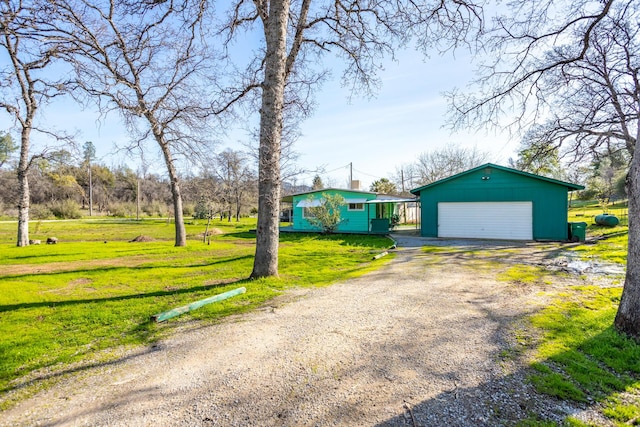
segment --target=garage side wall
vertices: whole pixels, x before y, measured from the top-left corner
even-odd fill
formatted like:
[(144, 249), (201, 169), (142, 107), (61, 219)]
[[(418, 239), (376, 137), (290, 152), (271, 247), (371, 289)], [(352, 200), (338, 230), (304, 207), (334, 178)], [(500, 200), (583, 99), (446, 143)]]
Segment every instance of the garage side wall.
[(567, 240), (567, 193), (568, 189), (564, 186), (502, 170), (489, 168), (479, 170), (422, 190), (420, 196), (422, 211), (422, 235), (428, 237), (438, 237), (438, 202), (499, 202), (532, 201), (533, 238), (537, 240)]

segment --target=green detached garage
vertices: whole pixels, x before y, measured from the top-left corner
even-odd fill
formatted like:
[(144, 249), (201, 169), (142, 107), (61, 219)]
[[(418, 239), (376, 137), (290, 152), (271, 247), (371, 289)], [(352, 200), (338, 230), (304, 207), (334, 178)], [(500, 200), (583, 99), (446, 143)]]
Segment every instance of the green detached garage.
[(512, 240), (547, 240), (562, 241), (568, 239), (568, 191), (583, 190), (583, 186), (557, 180), (489, 163), (412, 190), (411, 193), (419, 197), (421, 205), (421, 235), (427, 237), (503, 239)]

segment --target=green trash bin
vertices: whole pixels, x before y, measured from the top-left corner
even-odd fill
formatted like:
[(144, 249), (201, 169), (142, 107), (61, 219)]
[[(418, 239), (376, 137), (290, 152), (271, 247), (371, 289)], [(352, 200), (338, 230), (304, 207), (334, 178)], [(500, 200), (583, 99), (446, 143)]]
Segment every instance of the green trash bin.
[(586, 240), (586, 232), (587, 222), (569, 222), (569, 240), (575, 242), (581, 241), (582, 242)]

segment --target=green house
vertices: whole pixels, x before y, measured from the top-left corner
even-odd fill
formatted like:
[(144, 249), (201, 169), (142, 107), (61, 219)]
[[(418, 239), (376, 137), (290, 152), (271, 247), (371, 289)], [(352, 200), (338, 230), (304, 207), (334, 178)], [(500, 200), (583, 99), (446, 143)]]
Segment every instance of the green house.
[(585, 188), (581, 186), (489, 163), (412, 190), (411, 193), (419, 197), (421, 205), (421, 235), (427, 237), (505, 239), (510, 240), (544, 240), (563, 241), (568, 239), (568, 192)]
[(285, 231), (302, 232), (317, 232), (321, 231), (318, 227), (311, 224), (307, 219), (311, 213), (309, 208), (320, 206), (323, 202), (323, 198), (325, 194), (333, 195), (338, 194), (344, 198), (345, 202), (340, 209), (340, 216), (342, 220), (338, 227), (337, 232), (346, 233), (360, 233), (364, 234), (373, 233), (388, 233), (392, 225), (392, 217), (398, 213), (399, 204), (414, 202), (414, 199), (385, 195), (366, 191), (329, 188), (294, 194), (283, 197), (282, 201), (286, 206), (282, 211), (291, 213), (287, 216), (292, 225), (281, 229)]

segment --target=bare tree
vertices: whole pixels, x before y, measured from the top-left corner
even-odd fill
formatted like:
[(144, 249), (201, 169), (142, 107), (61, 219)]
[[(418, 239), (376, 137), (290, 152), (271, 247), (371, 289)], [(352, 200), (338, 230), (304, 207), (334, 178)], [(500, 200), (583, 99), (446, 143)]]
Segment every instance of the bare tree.
[(446, 147), (428, 152), (421, 153), (414, 165), (414, 172), (417, 176), (417, 181), (418, 185), (425, 185), (436, 181), (462, 172), (486, 163), (490, 153), (480, 151), (477, 147), (467, 148), (455, 145), (448, 145)]
[(375, 75), (384, 56), (392, 57), (395, 49), (406, 44), (414, 35), (419, 48), (426, 50), (434, 46), (447, 47), (456, 46), (471, 30), (471, 23), (479, 17), (477, 7), (469, 2), (425, 2), (384, 0), (373, 3), (356, 0), (351, 2), (302, 0), (297, 2), (286, 0), (255, 1), (235, 0), (224, 32), (229, 44), (243, 26), (258, 25), (264, 38), (264, 48), (248, 64), (241, 89), (231, 94), (231, 100), (239, 99), (256, 90), (260, 93), (259, 206), (256, 253), (251, 277), (273, 276), (278, 274), (279, 202), (281, 187), (281, 142), (285, 119), (303, 118), (310, 113), (312, 90), (327, 72), (316, 67), (321, 55), (333, 53), (345, 60), (343, 80), (353, 93), (370, 93), (381, 84)]
[[(486, 44), (498, 60), (482, 68), (486, 72), (477, 82), (480, 93), (467, 96), (454, 96), (452, 104), (456, 126), (484, 123), (512, 125), (515, 130), (538, 129), (538, 141), (561, 149), (562, 154), (577, 159), (625, 150), (631, 158), (630, 170), (626, 180), (629, 199), (629, 243), (625, 284), (615, 324), (619, 330), (640, 340), (640, 157), (636, 155), (635, 146), (640, 134), (640, 3), (631, 0), (579, 1), (569, 2), (548, 0), (540, 2), (513, 3), (509, 15), (497, 20), (497, 27)], [(515, 114), (505, 115), (512, 110)]]
[(399, 190), (401, 195), (410, 196), (410, 190), (419, 186), (419, 176), (415, 161), (410, 163), (405, 163), (399, 166), (396, 166), (395, 171), (392, 175), (392, 182), (394, 182)]
[(207, 93), (202, 84), (207, 56), (200, 33), (205, 13), (205, 0), (184, 1), (172, 0), (161, 2), (134, 2), (110, 0), (54, 0), (60, 19), (59, 30), (61, 37), (70, 47), (70, 54), (65, 57), (73, 64), (77, 75), (76, 89), (96, 100), (103, 114), (115, 110), (122, 115), (127, 126), (137, 137), (135, 145), (141, 148), (144, 141), (150, 138), (156, 142), (162, 154), (170, 181), (175, 219), (175, 246), (186, 246), (186, 234), (183, 217), (183, 204), (176, 160), (177, 156), (194, 157), (207, 140), (204, 136), (210, 111), (203, 99)]
[(36, 156), (30, 155), (32, 132), (41, 132), (48, 135), (52, 135), (51, 131), (41, 129), (36, 126), (36, 119), (39, 108), (60, 93), (58, 84), (48, 78), (46, 73), (59, 53), (59, 46), (48, 42), (46, 38), (46, 3), (37, 1), (25, 1), (3, 0), (0, 3), (0, 48), (6, 52), (10, 62), (0, 70), (0, 108), (6, 111), (17, 124), (20, 132), (20, 152), (17, 172), (19, 187), (17, 246), (27, 246), (29, 242), (29, 219), (30, 197), (28, 174), (34, 158), (43, 156), (44, 152)]
[(419, 154), (416, 161), (398, 166), (397, 165), (393, 180), (400, 189), (401, 194), (409, 195), (409, 190), (456, 174), (480, 165), (488, 161), (490, 153), (479, 150), (477, 147), (467, 148), (456, 145), (448, 145), (443, 148), (437, 149)]
[[(255, 183), (255, 174), (249, 166), (246, 154), (239, 151), (228, 149), (215, 156), (215, 174), (222, 186), (222, 191), (227, 202), (228, 214), (228, 219), (230, 222), (234, 215), (239, 222), (245, 194), (250, 193), (252, 187)], [(233, 207), (235, 207), (235, 212), (231, 212)]]
[(509, 166), (516, 169), (561, 180), (565, 178), (564, 168), (561, 162), (559, 149), (555, 146), (539, 139), (539, 133), (536, 126), (532, 131), (525, 133), (517, 153), (518, 157), (515, 159), (509, 159)]

